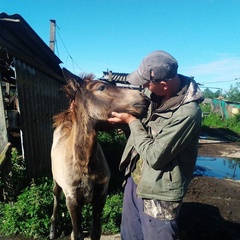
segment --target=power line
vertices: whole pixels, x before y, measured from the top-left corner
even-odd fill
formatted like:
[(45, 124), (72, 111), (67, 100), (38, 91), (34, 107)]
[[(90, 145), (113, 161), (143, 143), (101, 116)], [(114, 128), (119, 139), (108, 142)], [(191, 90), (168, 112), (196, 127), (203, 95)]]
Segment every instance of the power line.
[[(69, 52), (66, 46), (66, 45), (63, 40), (59, 32), (60, 31), (57, 31), (57, 33), (65, 49), (68, 54), (69, 58), (73, 61), (71, 62), (74, 63), (83, 73), (83, 71), (79, 65), (78, 65)], [(58, 30), (60, 30), (59, 26), (57, 24), (56, 23), (57, 29)], [(73, 64), (73, 68), (74, 70), (74, 66)]]
[(56, 39), (55, 40), (55, 41), (56, 48), (57, 54), (59, 58), (59, 54), (58, 43)]
[(240, 76), (239, 78), (237, 78), (230, 80), (226, 80), (211, 82), (202, 82), (199, 84), (213, 84), (218, 83), (231, 82), (235, 81), (240, 80)]

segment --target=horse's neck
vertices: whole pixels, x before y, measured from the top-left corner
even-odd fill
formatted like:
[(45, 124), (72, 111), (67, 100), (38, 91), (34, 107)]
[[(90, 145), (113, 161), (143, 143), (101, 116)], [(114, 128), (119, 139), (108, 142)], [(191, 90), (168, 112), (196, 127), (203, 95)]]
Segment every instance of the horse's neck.
[(72, 147), (73, 145), (73, 150), (74, 158), (76, 162), (88, 163), (92, 154), (97, 146), (97, 133), (95, 130), (93, 125), (89, 122), (85, 123), (81, 122), (80, 123), (74, 122), (73, 124), (71, 133), (73, 142)]

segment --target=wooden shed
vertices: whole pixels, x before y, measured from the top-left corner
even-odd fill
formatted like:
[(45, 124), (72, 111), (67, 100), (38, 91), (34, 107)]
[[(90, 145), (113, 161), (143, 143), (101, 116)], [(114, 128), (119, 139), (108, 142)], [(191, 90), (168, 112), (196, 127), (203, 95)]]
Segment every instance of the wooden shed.
[(11, 172), (11, 167), (9, 164), (9, 148), (16, 147), (22, 154), (26, 164), (26, 176), (24, 180), (26, 184), (33, 178), (51, 173), (50, 151), (52, 142), (52, 116), (67, 107), (67, 102), (63, 92), (60, 90), (65, 83), (60, 65), (60, 60), (20, 15), (16, 14), (10, 16), (5, 13), (0, 13), (0, 84), (0, 144), (1, 162), (5, 162), (1, 166), (1, 183), (5, 184), (0, 193), (4, 199), (7, 199), (9, 194), (6, 190), (6, 183)]

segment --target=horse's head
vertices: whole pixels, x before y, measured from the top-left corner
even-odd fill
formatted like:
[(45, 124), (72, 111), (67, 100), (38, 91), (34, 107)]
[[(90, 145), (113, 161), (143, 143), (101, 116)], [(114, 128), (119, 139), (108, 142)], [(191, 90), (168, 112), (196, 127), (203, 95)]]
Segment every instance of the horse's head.
[(81, 116), (84, 112), (87, 116), (92, 119), (104, 121), (108, 119), (113, 111), (120, 112), (126, 112), (138, 117), (145, 115), (149, 104), (149, 100), (140, 91), (117, 87), (117, 86), (101, 81), (97, 80), (93, 80), (93, 75), (83, 78), (73, 75), (68, 71), (64, 74), (68, 83), (65, 88), (70, 99), (74, 105), (73, 107), (75, 111), (81, 113)]

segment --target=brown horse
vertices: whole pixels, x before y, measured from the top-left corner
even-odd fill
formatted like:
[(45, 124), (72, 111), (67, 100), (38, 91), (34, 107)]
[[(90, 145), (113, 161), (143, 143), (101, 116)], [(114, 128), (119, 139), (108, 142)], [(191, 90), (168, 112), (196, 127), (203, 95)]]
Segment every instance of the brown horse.
[(50, 239), (56, 239), (56, 220), (60, 194), (62, 190), (66, 198), (66, 205), (70, 213), (73, 229), (71, 235), (71, 240), (80, 240), (84, 239), (83, 231), (81, 226), (82, 218), (82, 210), (85, 203), (92, 203), (92, 224), (90, 228), (90, 236), (92, 240), (99, 240), (101, 235), (101, 225), (100, 220), (105, 202), (110, 175), (110, 172), (102, 150), (97, 140), (97, 132), (99, 123), (106, 122), (111, 115), (112, 110), (119, 112), (123, 111), (138, 116), (146, 112), (148, 101), (139, 91), (135, 90), (120, 88), (105, 82), (97, 80), (93, 80), (93, 76), (88, 76), (82, 79), (63, 68), (64, 75), (68, 83), (65, 87), (65, 91), (70, 99), (71, 104), (68, 110), (61, 113), (54, 117), (54, 131), (52, 148), (51, 152), (52, 164), (52, 171), (54, 182), (53, 194), (54, 196), (54, 202), (53, 213), (51, 219)]

